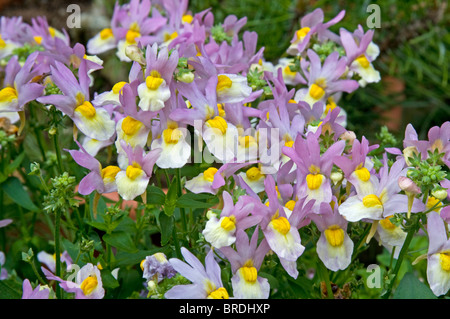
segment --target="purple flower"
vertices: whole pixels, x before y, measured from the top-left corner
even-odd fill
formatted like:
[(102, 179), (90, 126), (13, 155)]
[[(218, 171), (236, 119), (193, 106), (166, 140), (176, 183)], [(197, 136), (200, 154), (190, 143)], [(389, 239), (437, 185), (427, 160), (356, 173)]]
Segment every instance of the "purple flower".
[[(349, 222), (355, 222), (364, 219), (378, 221), (397, 213), (404, 213), (409, 211), (408, 206), (408, 199), (407, 195), (399, 194), (401, 190), (398, 184), (398, 180), (400, 176), (406, 176), (406, 171), (404, 159), (397, 160), (390, 169), (387, 161), (387, 157), (385, 153), (382, 169), (380, 169), (380, 178), (372, 178), (363, 186), (358, 187), (358, 184), (355, 185), (356, 189), (356, 195), (351, 196), (344, 201), (339, 207), (339, 211)], [(419, 199), (415, 199), (411, 207), (411, 212), (419, 212), (425, 210), (425, 206)]]
[(335, 198), (331, 205), (328, 203), (322, 203), (320, 206), (320, 214), (311, 214), (310, 217), (317, 226), (321, 233), (320, 237), (317, 243), (316, 250), (319, 257), (327, 268), (333, 271), (336, 271), (346, 269), (351, 262), (351, 258), (353, 251), (354, 244), (346, 232), (348, 223), (344, 217), (339, 214), (336, 198)]
[(52, 80), (62, 92), (64, 95), (54, 95), (44, 96), (38, 99), (38, 102), (46, 104), (52, 104), (63, 113), (71, 118), (76, 126), (81, 132), (90, 137), (99, 140), (108, 140), (115, 133), (115, 123), (106, 109), (102, 108), (95, 108), (91, 103), (89, 97), (89, 87), (90, 81), (87, 72), (87, 63), (84, 59), (80, 64), (78, 71), (78, 80), (69, 68), (59, 62), (55, 61), (55, 66), (51, 66)]
[(146, 257), (141, 263), (141, 267), (143, 271), (143, 277), (147, 280), (154, 280), (159, 282), (165, 278), (171, 278), (176, 275), (176, 272), (168, 261), (164, 253), (157, 253)]
[(258, 239), (259, 229), (257, 226), (249, 242), (248, 234), (243, 230), (236, 231), (236, 251), (229, 246), (221, 248), (220, 250), (230, 263), (233, 275), (231, 279), (233, 290), (234, 298), (243, 299), (268, 299), (270, 292), (270, 286), (268, 280), (258, 275), (259, 270), (266, 254), (271, 250), (264, 238), (258, 246)]
[(257, 224), (261, 220), (261, 216), (252, 216), (249, 214), (253, 211), (254, 207), (253, 199), (247, 196), (240, 196), (235, 206), (231, 195), (225, 191), (222, 193), (224, 206), (220, 214), (217, 218), (214, 214), (208, 221), (202, 233), (204, 236), (206, 241), (210, 243), (213, 248), (220, 248), (225, 246), (229, 246), (234, 243), (236, 239), (235, 235), (237, 230), (242, 229), (244, 230)]
[(49, 299), (50, 291), (50, 290), (47, 286), (41, 287), (41, 285), (37, 285), (35, 289), (34, 290), (28, 278), (23, 281), (23, 291), (21, 300), (22, 299)]
[(181, 252), (186, 262), (181, 261), (180, 259), (174, 258), (169, 259), (169, 261), (173, 267), (179, 274), (192, 282), (192, 284), (186, 285), (178, 285), (173, 287), (165, 293), (165, 298), (170, 299), (229, 299), (229, 294), (223, 286), (221, 276), (221, 268), (214, 258), (214, 254), (212, 249), (210, 250), (205, 259), (205, 266), (201, 263), (199, 259), (186, 249), (187, 248), (182, 247)]
[(308, 80), (308, 88), (302, 89), (296, 92), (295, 100), (303, 101), (307, 103), (312, 107), (315, 103), (319, 102), (325, 106), (325, 102), (329, 96), (337, 92), (345, 92), (350, 93), (358, 88), (358, 84), (355, 80), (341, 79), (342, 76), (346, 70), (346, 65), (347, 61), (345, 57), (340, 58), (338, 52), (334, 52), (327, 56), (322, 66), (319, 56), (317, 53), (311, 49), (306, 52), (310, 61), (309, 70), (306, 75)]
[(427, 224), (427, 228), (429, 240), (429, 244), (427, 256), (428, 263), (427, 264), (427, 279), (431, 289), (436, 296), (439, 296), (447, 293), (450, 288), (450, 240), (448, 239), (446, 227), (444, 221), (437, 212), (432, 211), (428, 215)]
[(3, 87), (0, 91), (0, 112), (16, 112), (23, 111), (25, 105), (29, 102), (34, 100), (43, 94), (44, 87), (40, 84), (34, 82), (34, 78), (43, 74), (45, 65), (36, 65), (36, 59), (40, 53), (36, 52), (29, 55), (23, 66), (20, 66), (17, 56), (13, 56), (8, 63), (5, 69), (5, 76), (3, 82)]
[(316, 138), (314, 134), (310, 132), (305, 139), (301, 136), (297, 137), (292, 147), (283, 147), (283, 153), (292, 159), (297, 166), (297, 180), (298, 186), (297, 193), (299, 197), (307, 196), (307, 200), (315, 199), (315, 203), (314, 208), (317, 213), (321, 202), (329, 203), (332, 198), (332, 193), (330, 179), (331, 170), (333, 166), (333, 160), (343, 152), (345, 146), (345, 142), (341, 140), (332, 145), (321, 155), (319, 142)]

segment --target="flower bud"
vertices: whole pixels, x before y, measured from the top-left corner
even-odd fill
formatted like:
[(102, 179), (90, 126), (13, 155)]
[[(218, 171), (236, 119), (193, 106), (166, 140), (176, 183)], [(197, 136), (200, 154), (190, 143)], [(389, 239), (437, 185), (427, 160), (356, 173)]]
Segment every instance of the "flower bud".
[(341, 181), (342, 181), (344, 177), (342, 173), (343, 172), (337, 171), (330, 173), (330, 178), (334, 185), (335, 185)]
[(184, 72), (177, 78), (180, 82), (187, 83), (192, 83), (194, 79), (194, 73), (192, 72)]
[(447, 198), (447, 196), (448, 194), (446, 189), (442, 188), (436, 188), (438, 189), (434, 189), (431, 193), (431, 195), (437, 199), (438, 199), (442, 201)]
[(352, 131), (347, 131), (342, 134), (341, 133), (340, 139), (343, 140), (347, 141), (349, 145), (353, 145), (353, 142), (356, 138), (356, 134)]
[(412, 194), (416, 195), (421, 193), (421, 189), (409, 178), (404, 176), (400, 176), (398, 180), (398, 184), (401, 190), (406, 191), (404, 192)]
[(143, 56), (141, 49), (137, 46), (135, 45), (130, 45), (126, 47), (125, 51), (125, 55), (130, 59), (133, 61), (137, 62), (141, 65), (144, 66), (146, 65), (146, 61), (144, 57)]

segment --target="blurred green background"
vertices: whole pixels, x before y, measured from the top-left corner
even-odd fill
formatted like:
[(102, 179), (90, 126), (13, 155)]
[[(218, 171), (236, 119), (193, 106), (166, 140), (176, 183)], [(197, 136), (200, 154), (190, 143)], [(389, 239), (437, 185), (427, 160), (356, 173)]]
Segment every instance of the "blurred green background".
[[(448, 2), (444, 0), (410, 1), (393, 0), (363, 1), (321, 0), (323, 1), (292, 0), (262, 1), (258, 0), (190, 0), (188, 9), (195, 13), (208, 8), (212, 8), (216, 24), (222, 22), (227, 15), (234, 14), (239, 18), (247, 16), (248, 20), (244, 30), (256, 31), (259, 35), (258, 45), (265, 47), (264, 53), (266, 60), (274, 61), (283, 56), (295, 31), (299, 28), (299, 20), (306, 14), (317, 8), (323, 8), (326, 22), (342, 10), (347, 10), (343, 20), (330, 29), (337, 33), (342, 26), (352, 32), (360, 23), (367, 30), (367, 20), (372, 12), (367, 10), (370, 4), (377, 4), (380, 9), (381, 26), (375, 29), (374, 41), (381, 49), (380, 55), (373, 65), (380, 71), (383, 80), (378, 83), (369, 85), (343, 97), (339, 105), (348, 112), (348, 129), (355, 131), (358, 137), (363, 135), (375, 142), (382, 126), (386, 125), (400, 143), (403, 138), (404, 128), (408, 123), (412, 123), (419, 134), (419, 138), (425, 138), (429, 128), (450, 119), (450, 93), (448, 89), (450, 37), (449, 28), (450, 24)], [(22, 15), (27, 22), (32, 16), (46, 15), (52, 26), (64, 28), (68, 14), (65, 9), (70, 2), (80, 4), (82, 15), (82, 29), (68, 29), (74, 42), (84, 43), (97, 32), (108, 25), (115, 1), (111, 0), (78, 1), (64, 0), (52, 1), (50, 5), (46, 0), (0, 0), (0, 15)], [(100, 56), (105, 60), (105, 68), (101, 72), (102, 77), (96, 79), (96, 88), (100, 90), (104, 88), (109, 89), (113, 84), (126, 78), (128, 65), (119, 63), (113, 51)]]

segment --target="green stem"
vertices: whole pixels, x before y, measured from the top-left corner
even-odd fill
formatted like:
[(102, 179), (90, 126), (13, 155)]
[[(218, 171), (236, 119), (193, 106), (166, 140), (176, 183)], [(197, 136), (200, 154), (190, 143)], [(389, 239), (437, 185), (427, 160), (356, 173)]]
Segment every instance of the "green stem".
[(324, 264), (320, 261), (319, 264), (319, 276), (321, 279), (321, 281), (324, 281), (326, 286), (327, 292), (327, 298), (330, 299), (334, 299), (334, 295), (332, 291), (331, 283), (328, 270)]
[(177, 233), (175, 225), (173, 227), (172, 234), (174, 242), (176, 254), (179, 259), (183, 258), (182, 257), (181, 251), (177, 235)]
[(46, 285), (47, 284), (40, 275), (38, 271), (37, 270), (34, 260), (31, 260), (30, 262), (32, 269), (39, 281), (42, 285)]
[(388, 299), (391, 293), (399, 272), (401, 265), (412, 240), (418, 228), (417, 225), (417, 220), (415, 223), (408, 232), (408, 233), (398, 257), (393, 273), (393, 276), (390, 282), (387, 290), (382, 296), (383, 299)]
[[(59, 209), (56, 211), (55, 224), (55, 248), (56, 270), (56, 276), (59, 277), (61, 276), (61, 261), (60, 257), (61, 257), (60, 236), (61, 216), (61, 212)], [(61, 299), (62, 295), (61, 288), (58, 284), (56, 287), (56, 294), (58, 299)]]
[(56, 155), (57, 157), (57, 161), (59, 173), (62, 174), (64, 170), (63, 167), (62, 159), (61, 154), (61, 150), (58, 139), (58, 133), (55, 133), (53, 136), (54, 143)]
[[(187, 226), (185, 209), (182, 207), (180, 207), (181, 220), (182, 222), (184, 232), (187, 232)], [(181, 197), (182, 195), (181, 175), (181, 169), (179, 168), (177, 169), (178, 179), (178, 191), (179, 195), (177, 196)]]

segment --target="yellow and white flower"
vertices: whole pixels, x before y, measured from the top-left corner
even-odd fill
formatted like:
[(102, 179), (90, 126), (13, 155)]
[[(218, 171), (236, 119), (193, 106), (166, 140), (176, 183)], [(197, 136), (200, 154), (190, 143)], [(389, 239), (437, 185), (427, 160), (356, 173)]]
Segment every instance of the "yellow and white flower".
[(198, 175), (185, 183), (185, 188), (190, 191), (194, 193), (201, 193), (205, 192), (207, 193), (216, 194), (217, 190), (213, 189), (212, 186), (214, 179), (214, 175), (217, 173), (218, 169), (214, 167), (210, 167), (203, 172)]
[(243, 101), (247, 97), (251, 94), (252, 90), (247, 83), (247, 77), (235, 74), (218, 74), (218, 81), (216, 89), (217, 97), (217, 103), (235, 103)]
[(264, 183), (265, 179), (265, 175), (262, 173), (260, 168), (258, 167), (250, 167), (246, 172), (242, 172), (237, 175), (241, 176), (245, 183), (257, 194), (263, 191), (264, 191), (265, 187)]
[(187, 131), (185, 128), (180, 128), (176, 122), (169, 122), (167, 128), (162, 133), (161, 137), (153, 141), (151, 145), (151, 150), (160, 148), (162, 150), (156, 164), (159, 168), (182, 168), (188, 161), (191, 154), (191, 149), (190, 144), (186, 141)]
[(128, 83), (124, 81), (122, 81), (115, 84), (110, 91), (107, 91), (97, 95), (93, 101), (94, 104), (99, 106), (103, 106), (109, 104), (120, 105), (120, 95), (124, 86)]
[(224, 216), (219, 219), (214, 214), (210, 214), (212, 215), (206, 224), (205, 228), (202, 233), (207, 241), (215, 248), (220, 248), (232, 245), (236, 240), (235, 234), (236, 232), (236, 219), (233, 215), (229, 216)]
[(159, 111), (165, 106), (164, 102), (170, 98), (171, 94), (170, 90), (166, 82), (158, 71), (153, 70), (143, 83), (138, 86), (138, 93), (140, 100), (138, 105), (142, 110), (147, 111)]
[(116, 45), (114, 35), (111, 28), (105, 28), (98, 33), (92, 38), (88, 41), (87, 46), (87, 51), (91, 54), (99, 54), (107, 51), (116, 47)]
[(116, 174), (115, 178), (117, 186), (118, 192), (124, 200), (132, 200), (138, 196), (142, 195), (145, 192), (149, 182), (149, 178), (139, 164), (133, 161), (132, 165), (127, 165), (126, 170), (122, 170)]
[(213, 118), (206, 121), (204, 125), (202, 137), (206, 144), (210, 152), (218, 159), (223, 162), (233, 161), (236, 155), (235, 150), (237, 146), (238, 138), (238, 130), (233, 124), (229, 123), (222, 117), (217, 116)]

